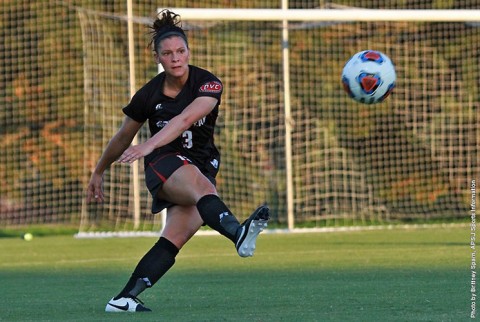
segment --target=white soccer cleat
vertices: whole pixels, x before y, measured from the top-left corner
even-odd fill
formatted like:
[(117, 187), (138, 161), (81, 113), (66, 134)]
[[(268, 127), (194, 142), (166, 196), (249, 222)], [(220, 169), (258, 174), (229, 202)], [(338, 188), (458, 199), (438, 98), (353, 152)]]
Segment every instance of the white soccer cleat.
[(145, 307), (141, 301), (137, 298), (133, 296), (129, 297), (123, 297), (116, 300), (113, 297), (107, 304), (105, 310), (107, 312), (150, 312), (150, 309)]
[(236, 248), (239, 256), (244, 257), (249, 257), (253, 256), (256, 246), (256, 240), (258, 236), (267, 226), (269, 218), (269, 208), (266, 206), (261, 206), (243, 223), (239, 229), (241, 229), (236, 244)]

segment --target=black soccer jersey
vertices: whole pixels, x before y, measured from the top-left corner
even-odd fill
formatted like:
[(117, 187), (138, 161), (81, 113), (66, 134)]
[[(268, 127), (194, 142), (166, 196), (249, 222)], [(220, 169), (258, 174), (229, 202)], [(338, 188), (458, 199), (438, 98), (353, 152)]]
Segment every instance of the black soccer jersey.
[(163, 94), (162, 90), (165, 79), (165, 72), (160, 73), (141, 88), (133, 97), (129, 104), (122, 109), (126, 115), (138, 122), (148, 121), (150, 132), (152, 136), (158, 132), (174, 117), (178, 115), (191, 103), (198, 97), (205, 96), (217, 98), (218, 102), (210, 114), (195, 123), (178, 138), (166, 146), (157, 149), (145, 158), (146, 163), (160, 153), (167, 151), (175, 151), (189, 158), (201, 167), (214, 158), (218, 159), (218, 152), (214, 144), (214, 128), (218, 113), (223, 86), (220, 80), (210, 72), (190, 64), (188, 80), (178, 95), (174, 99)]

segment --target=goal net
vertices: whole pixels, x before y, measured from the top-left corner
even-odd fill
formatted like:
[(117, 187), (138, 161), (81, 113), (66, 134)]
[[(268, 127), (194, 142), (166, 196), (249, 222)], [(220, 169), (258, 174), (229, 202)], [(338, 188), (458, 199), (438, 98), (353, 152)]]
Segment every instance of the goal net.
[[(379, 11), (364, 10), (379, 5), (375, 0), (353, 1), (364, 9), (353, 10), (351, 1), (344, 1), (339, 5), (323, 2), (299, 1), (295, 7), (280, 11), (280, 2), (247, 2), (237, 8), (252, 9), (253, 5), (274, 10), (245, 11), (241, 14), (211, 11), (205, 18), (202, 9), (178, 9), (189, 38), (192, 64), (210, 70), (221, 79), (225, 87), (216, 137), (222, 160), (218, 183), (219, 193), (240, 220), (245, 219), (258, 204), (267, 203), (272, 211), (272, 227), (289, 228), (386, 224), (411, 221), (442, 222), (469, 217), (472, 198), (471, 187), (479, 175), (480, 41), (480, 24), (470, 17), (479, 10), (448, 11), (442, 18), (426, 15), (413, 21), (410, 12), (395, 11), (399, 19), (377, 17)], [(142, 165), (137, 176), (130, 165), (114, 164), (105, 174), (105, 205), (86, 205), (82, 195), (90, 174), (103, 149), (123, 121), (122, 107), (128, 103), (132, 81), (136, 90), (158, 73), (148, 42), (153, 7), (140, 1), (129, 21), (126, 7), (64, 6), (57, 10), (78, 23), (75, 36), (79, 59), (74, 64), (63, 58), (69, 72), (82, 77), (76, 88), (67, 90), (61, 77), (51, 80), (43, 74), (38, 82), (65, 102), (56, 118), (66, 121), (54, 133), (69, 145), (22, 141), (22, 147), (15, 143), (20, 130), (29, 121), (2, 108), (2, 120), (9, 127), (0, 127), (8, 139), (7, 153), (1, 155), (0, 176), (5, 183), (1, 188), (0, 224), (5, 226), (47, 221), (78, 224), (81, 233), (104, 231), (131, 231), (158, 232), (162, 227), (161, 214), (150, 214), (150, 197), (144, 185)], [(352, 101), (343, 90), (340, 77), (345, 62), (355, 53), (365, 49), (374, 49), (386, 53), (396, 65), (397, 85), (393, 93), (383, 104), (363, 105)], [(46, 161), (26, 165), (18, 158), (35, 158), (25, 147), (42, 150)], [(393, 6), (389, 9), (448, 9), (453, 8), (427, 5), (419, 0), (417, 6)], [(317, 19), (313, 14), (290, 17), (298, 9), (320, 10)], [(30, 140), (50, 140), (44, 128)], [(27, 182), (39, 182), (47, 188), (33, 188), (19, 181), (19, 176)], [(211, 1), (196, 1), (195, 7), (218, 7)], [(141, 142), (148, 138), (148, 129), (143, 127), (137, 139)], [(478, 9), (467, 1), (454, 9)], [(190, 7), (189, 1), (178, 1), (168, 5)], [(72, 112), (77, 124), (68, 123)], [(9, 81), (19, 83), (23, 78), (17, 77)], [(128, 21), (134, 24), (129, 32)]]

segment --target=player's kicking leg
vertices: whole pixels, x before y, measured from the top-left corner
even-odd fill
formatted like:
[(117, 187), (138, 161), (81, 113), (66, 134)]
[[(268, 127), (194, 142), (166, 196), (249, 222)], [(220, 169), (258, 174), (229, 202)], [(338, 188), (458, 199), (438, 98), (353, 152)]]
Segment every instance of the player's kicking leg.
[(266, 206), (262, 206), (256, 209), (252, 215), (242, 225), (218, 196), (213, 194), (203, 196), (196, 205), (203, 220), (206, 224), (232, 241), (236, 247), (238, 254), (242, 257), (248, 257), (253, 255), (256, 245), (256, 240), (259, 234), (267, 225), (269, 218), (269, 208)]
[(254, 212), (238, 229), (237, 236), (236, 247), (238, 254), (242, 257), (248, 257), (253, 256), (256, 246), (256, 240), (259, 234), (267, 227), (267, 223), (269, 219), (269, 208), (266, 206), (261, 206), (254, 211)]

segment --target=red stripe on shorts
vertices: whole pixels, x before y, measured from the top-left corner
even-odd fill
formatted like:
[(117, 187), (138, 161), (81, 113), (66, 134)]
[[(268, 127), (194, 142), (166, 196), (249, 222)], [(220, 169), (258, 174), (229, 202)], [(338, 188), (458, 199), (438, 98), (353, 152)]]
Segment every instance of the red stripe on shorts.
[(167, 180), (167, 178), (166, 178), (160, 173), (155, 170), (155, 168), (151, 167), (153, 172), (158, 176), (163, 183), (165, 183)]

